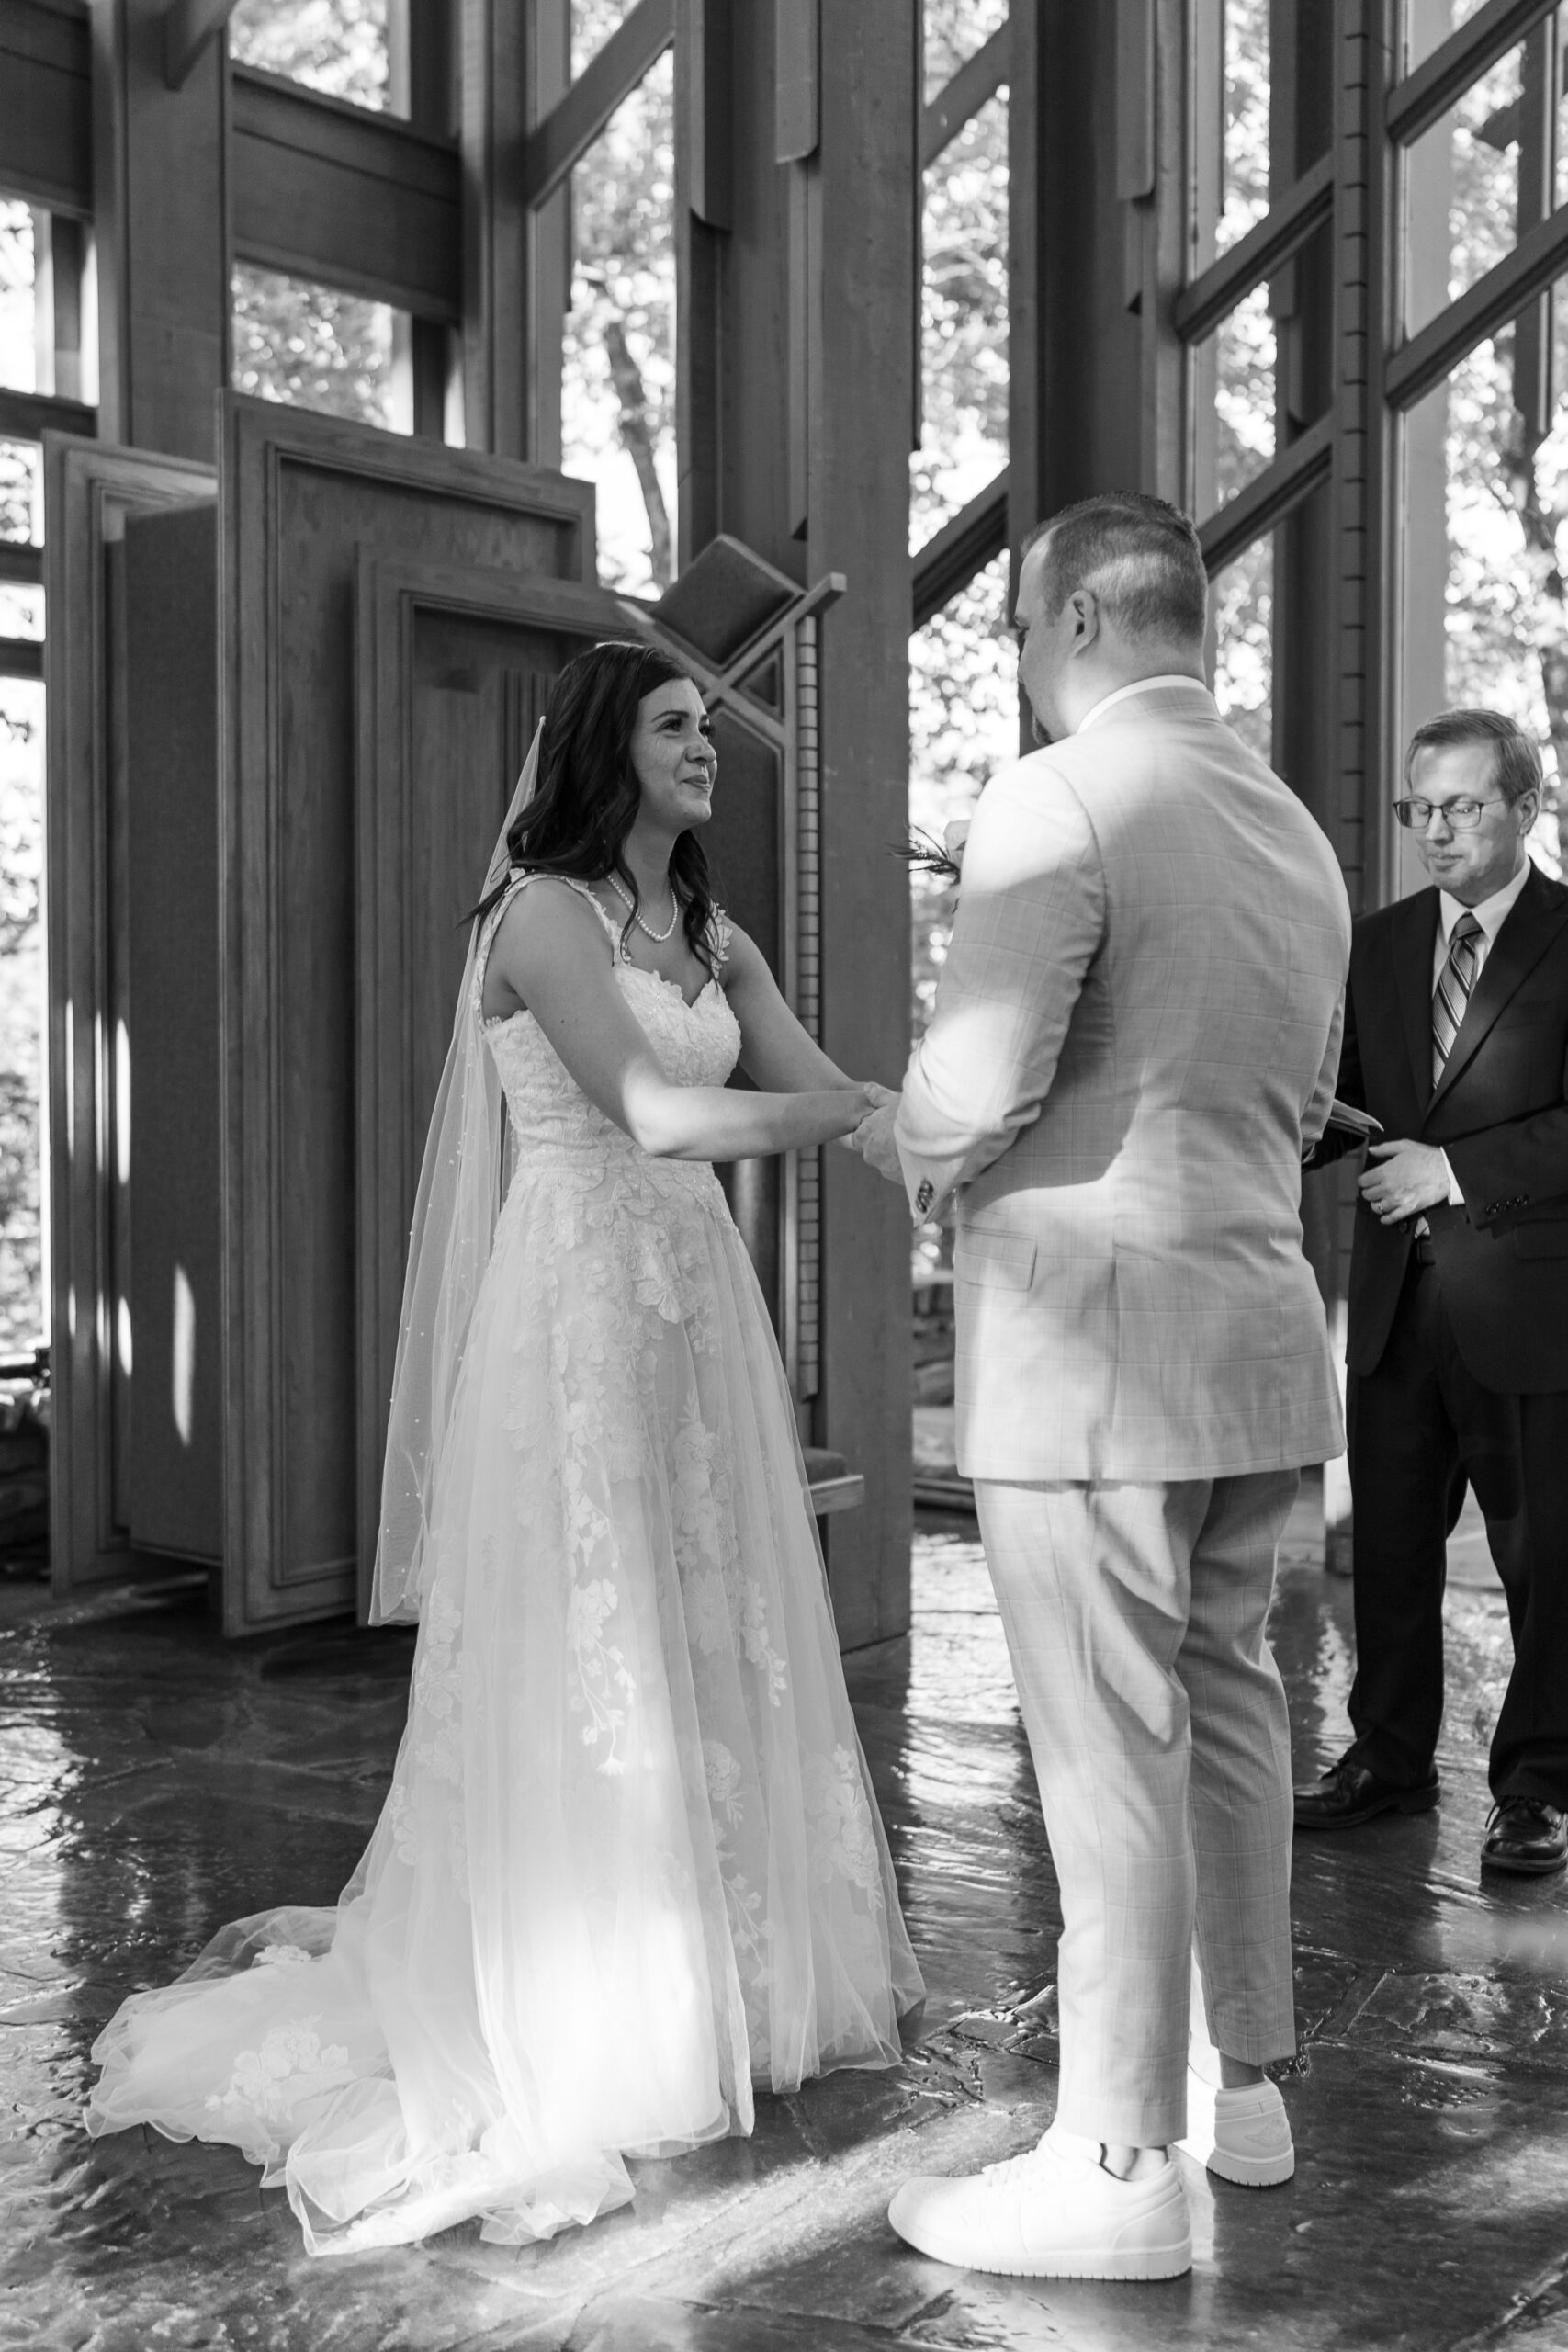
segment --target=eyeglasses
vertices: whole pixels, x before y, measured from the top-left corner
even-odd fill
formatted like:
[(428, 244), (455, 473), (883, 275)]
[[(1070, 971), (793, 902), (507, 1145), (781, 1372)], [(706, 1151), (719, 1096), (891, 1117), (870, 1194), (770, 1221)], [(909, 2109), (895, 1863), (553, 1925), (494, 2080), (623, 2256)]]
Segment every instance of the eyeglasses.
[(1393, 805), (1398, 822), (1406, 829), (1421, 833), (1427, 831), (1435, 815), (1440, 815), (1454, 831), (1469, 832), (1478, 828), (1485, 808), (1506, 804), (1497, 797), (1484, 800), (1465, 797), (1436, 804), (1420, 797), (1397, 798)]

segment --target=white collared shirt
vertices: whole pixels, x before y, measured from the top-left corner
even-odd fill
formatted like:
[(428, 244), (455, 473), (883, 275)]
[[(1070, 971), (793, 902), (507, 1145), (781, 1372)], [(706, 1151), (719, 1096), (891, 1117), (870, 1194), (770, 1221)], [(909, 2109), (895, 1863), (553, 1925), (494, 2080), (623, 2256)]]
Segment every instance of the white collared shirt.
[(1188, 673), (1164, 673), (1136, 680), (1105, 695), (1084, 715), (1074, 732), (1081, 734), (1115, 706), (1129, 697), (1153, 690), (1175, 686), (1196, 687), (1201, 691), (1208, 692), (1204, 680)]
[(1446, 891), (1439, 890), (1439, 924), (1434, 946), (1433, 982), (1434, 992), (1447, 959), (1454, 926), (1463, 911), (1472, 913), (1481, 927), (1482, 936), (1474, 944), (1477, 979), (1505, 920), (1516, 903), (1529, 876), (1530, 861), (1527, 853), (1518, 871), (1509, 882), (1487, 899), (1467, 910)]
[[(1528, 852), (1517, 874), (1498, 891), (1468, 910), (1446, 891), (1439, 890), (1439, 920), (1434, 947), (1432, 983), (1434, 994), (1448, 957), (1452, 931), (1463, 912), (1470, 911), (1480, 926), (1481, 937), (1474, 943), (1476, 981), (1502, 926), (1520, 895), (1531, 870)], [(1463, 1206), (1463, 1194), (1445, 1151), (1442, 1156), (1449, 1181), (1449, 1205)], [(1424, 1221), (1416, 1229), (1424, 1230)]]

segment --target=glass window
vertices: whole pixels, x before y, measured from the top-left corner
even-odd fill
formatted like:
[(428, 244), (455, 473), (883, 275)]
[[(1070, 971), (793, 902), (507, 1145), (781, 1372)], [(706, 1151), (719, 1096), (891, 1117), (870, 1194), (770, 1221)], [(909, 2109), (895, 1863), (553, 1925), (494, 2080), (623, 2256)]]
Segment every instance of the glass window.
[(1407, 153), (1404, 167), (1404, 326), (1413, 334), (1512, 251), (1520, 235), (1547, 215), (1565, 192), (1561, 152), (1568, 136), (1568, 112), (1551, 25), (1547, 23), (1483, 75)]
[(1194, 354), (1194, 501), (1201, 519), (1224, 506), (1269, 465), (1276, 452), (1277, 332), (1267, 286), (1262, 286), (1238, 305)]
[(673, 59), (667, 51), (615, 114), (572, 178), (573, 267), (571, 302), (563, 337), (563, 468), (597, 486), (600, 570), (605, 583), (635, 593), (659, 592), (674, 578), (676, 537)]
[(0, 582), (0, 637), (41, 641), (44, 634), (44, 601), (42, 589), (36, 586), (21, 586)]
[(35, 313), (34, 233), (32, 213), (28, 204), (0, 198), (0, 386), (28, 391), (38, 390)]
[[(1540, 743), (1549, 777), (1548, 806), (1530, 842), (1533, 854), (1551, 872), (1559, 871), (1558, 782), (1568, 768), (1568, 283), (1560, 281), (1550, 308), (1556, 394), (1540, 438), (1518, 400), (1518, 323), (1480, 346), (1405, 421), (1404, 441), (1402, 734), (1446, 706), (1495, 708), (1517, 719)], [(1545, 325), (1542, 303), (1525, 321), (1525, 342)]]
[(967, 60), (1008, 23), (1009, 0), (924, 0), (924, 94), (926, 103), (931, 103)]
[(570, 51), (570, 70), (573, 79), (580, 75), (594, 54), (602, 48), (636, 4), (636, 0), (571, 0)]
[(39, 543), (42, 537), (41, 451), (38, 444), (0, 440), (0, 537), (15, 541)]
[(31, 1347), (46, 1333), (40, 1184), (40, 1143), (45, 984), (41, 910), (43, 853), (43, 687), (36, 682), (0, 678), (0, 1346), (9, 1351)]
[(1211, 587), (1211, 628), (1214, 644), (1213, 692), (1222, 715), (1256, 754), (1273, 766), (1273, 688), (1274, 539), (1270, 534), (1254, 543), (1215, 579)]
[(388, 0), (239, 0), (229, 23), (230, 53), (235, 62), (291, 78), (316, 90), (378, 111), (390, 108), (391, 71)]
[(273, 272), (240, 266), (233, 277), (233, 382), (239, 390), (400, 431), (412, 430), (407, 409), (406, 372), (396, 365), (397, 314), (390, 306)]
[(1484, 0), (1405, 0), (1405, 74), (1415, 70), (1443, 40), (1484, 5)]
[(922, 368), (924, 409), (920, 447), (911, 461), (911, 537), (918, 547), (992, 480), (1008, 460), (1008, 100), (1005, 89), (997, 93), (940, 154), (925, 175), (923, 228)]
[(1222, 254), (1236, 243), (1268, 212), (1269, 199), (1270, 128), (1270, 0), (1224, 0), (1224, 156), (1219, 211), (1215, 230), (1215, 251)]

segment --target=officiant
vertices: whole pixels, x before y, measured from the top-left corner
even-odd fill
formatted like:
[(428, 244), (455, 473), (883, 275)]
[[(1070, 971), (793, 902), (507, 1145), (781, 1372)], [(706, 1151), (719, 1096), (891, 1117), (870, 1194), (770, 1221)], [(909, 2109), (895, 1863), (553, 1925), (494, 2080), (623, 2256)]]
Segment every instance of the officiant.
[[(1513, 721), (1490, 710), (1459, 708), (1432, 718), (1411, 738), (1397, 809), (1432, 886), (1364, 918), (1355, 929), (1338, 1095), (1382, 1123), (1359, 1178), (1349, 1292), (1348, 1420), (1353, 1508), (1357, 1670), (1348, 1705), (1355, 1740), (1318, 1782), (1296, 1790), (1298, 1828), (1348, 1830), (1387, 1811), (1421, 1812), (1440, 1801), (1435, 1753), (1443, 1711), (1442, 1604), (1446, 1544), (1469, 1487), (1475, 1491), (1507, 1600), (1515, 1662), (1490, 1747), (1493, 1808), (1481, 1846), (1483, 1867), (1525, 1874), (1555, 1871), (1568, 1860), (1568, 888), (1531, 863), (1526, 842), (1542, 805), (1542, 768), (1537, 747)], [(1319, 1167), (1354, 1145), (1330, 1133), (1307, 1162)]]

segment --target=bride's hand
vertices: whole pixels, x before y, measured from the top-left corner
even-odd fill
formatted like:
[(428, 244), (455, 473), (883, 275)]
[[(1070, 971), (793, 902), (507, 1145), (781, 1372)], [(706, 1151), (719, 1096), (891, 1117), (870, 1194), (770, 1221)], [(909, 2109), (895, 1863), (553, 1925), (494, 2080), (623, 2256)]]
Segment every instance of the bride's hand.
[(856, 1124), (852, 1131), (846, 1132), (836, 1139), (847, 1148), (854, 1151), (857, 1148), (857, 1139), (874, 1114), (890, 1102), (897, 1103), (897, 1097), (895, 1091), (874, 1081), (857, 1082), (848, 1092), (857, 1112)]

